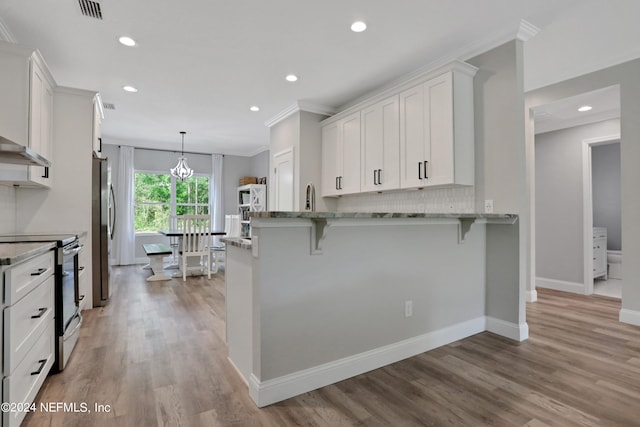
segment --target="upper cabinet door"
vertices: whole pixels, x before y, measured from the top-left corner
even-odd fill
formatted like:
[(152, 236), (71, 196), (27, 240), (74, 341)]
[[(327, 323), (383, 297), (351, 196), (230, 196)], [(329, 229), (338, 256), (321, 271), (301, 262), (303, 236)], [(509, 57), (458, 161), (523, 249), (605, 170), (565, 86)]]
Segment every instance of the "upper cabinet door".
[(335, 196), (338, 192), (338, 170), (337, 166), (338, 140), (338, 122), (335, 122), (322, 128), (322, 177), (321, 196)]
[(401, 175), (400, 182), (401, 188), (421, 187), (426, 185), (426, 181), (424, 175), (424, 163), (427, 159), (428, 148), (425, 136), (425, 111), (424, 92), (423, 85), (419, 85), (415, 87), (400, 93), (399, 97), (400, 117), (400, 159)]
[[(30, 148), (37, 152), (44, 157), (51, 161), (53, 156), (52, 143), (53, 138), (52, 131), (53, 99), (53, 89), (46, 77), (42, 67), (34, 57), (31, 61), (31, 77), (30, 86), (31, 90), (30, 103), (29, 136)], [(51, 178), (48, 168), (37, 166), (29, 166), (30, 181), (45, 186), (51, 186)]]
[(341, 133), (341, 149), (338, 154), (338, 165), (342, 170), (339, 176), (339, 193), (342, 194), (356, 193), (360, 192), (360, 173), (361, 135), (360, 112), (356, 112), (346, 117), (340, 121)]
[[(33, 49), (15, 44), (0, 42), (0, 94), (0, 128), (4, 137), (18, 144), (28, 147), (49, 161), (53, 161), (53, 91), (55, 83), (39, 53)], [(48, 168), (38, 166), (5, 164), (0, 161), (0, 182), (21, 186), (51, 187), (51, 180)]]
[(399, 97), (395, 95), (363, 110), (361, 114), (362, 134), (361, 177), (361, 191), (379, 191), (395, 189), (399, 188), (400, 176), (400, 158)]
[(442, 185), (454, 183), (454, 142), (453, 133), (454, 125), (453, 120), (452, 73), (447, 73), (424, 84), (425, 116), (425, 151), (425, 158), (427, 162), (424, 166), (426, 185), (431, 186)]

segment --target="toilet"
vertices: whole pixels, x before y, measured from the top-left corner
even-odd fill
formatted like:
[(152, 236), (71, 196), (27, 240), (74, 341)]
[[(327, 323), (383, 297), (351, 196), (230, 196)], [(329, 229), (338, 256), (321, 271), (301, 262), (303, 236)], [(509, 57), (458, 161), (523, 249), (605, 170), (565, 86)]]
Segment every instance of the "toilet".
[(620, 251), (612, 250), (608, 250), (607, 253), (608, 273), (608, 277), (612, 279), (621, 279), (621, 274), (622, 252)]

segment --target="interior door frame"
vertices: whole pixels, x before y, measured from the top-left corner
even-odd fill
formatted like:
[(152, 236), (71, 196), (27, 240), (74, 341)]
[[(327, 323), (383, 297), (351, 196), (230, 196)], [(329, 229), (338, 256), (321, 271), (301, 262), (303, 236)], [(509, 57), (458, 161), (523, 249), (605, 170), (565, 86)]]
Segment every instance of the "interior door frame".
[(585, 295), (592, 295), (594, 290), (593, 265), (593, 206), (592, 183), (592, 147), (600, 145), (605, 145), (620, 142), (620, 133), (610, 135), (582, 140), (582, 161), (583, 183), (583, 246), (584, 268), (583, 276), (584, 278), (584, 291)]

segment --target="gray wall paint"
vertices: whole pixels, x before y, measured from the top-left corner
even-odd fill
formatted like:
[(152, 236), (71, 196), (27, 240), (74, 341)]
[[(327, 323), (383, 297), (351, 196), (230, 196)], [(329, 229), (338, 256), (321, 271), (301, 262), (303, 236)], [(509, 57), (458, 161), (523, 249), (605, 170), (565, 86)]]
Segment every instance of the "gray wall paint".
[(16, 193), (13, 186), (8, 186), (0, 185), (0, 233), (7, 234), (11, 234), (16, 232)]
[[(466, 61), (479, 68), (474, 80), (475, 158), (475, 175), (476, 211), (484, 212), (484, 200), (488, 199), (493, 200), (494, 212), (519, 214), (519, 265), (519, 283), (513, 285), (524, 294), (532, 286), (533, 268), (530, 243), (530, 226), (529, 189), (527, 183), (526, 145), (523, 55), (523, 41), (513, 40)], [(519, 308), (519, 319), (525, 319), (525, 308), (523, 303)]]
[(493, 199), (495, 212), (523, 214), (523, 194), (525, 190), (524, 117), (524, 93), (522, 79), (522, 42), (515, 40), (466, 61), (479, 68), (474, 80), (475, 147), (475, 173), (477, 207), (478, 211), (483, 212), (483, 200)]
[(620, 147), (618, 143), (595, 146), (592, 149), (592, 181), (593, 203), (593, 226), (607, 228), (607, 249), (612, 250), (621, 250), (621, 218)]
[[(223, 162), (223, 209), (226, 214), (237, 214), (237, 188), (239, 184), (239, 179), (243, 176), (265, 176), (265, 172), (268, 168), (268, 152), (264, 152), (252, 157), (248, 157), (225, 155)], [(145, 149), (136, 149), (134, 157), (135, 168), (139, 170), (152, 171), (167, 171), (177, 163), (177, 153)], [(207, 154), (198, 154), (186, 153), (188, 163), (196, 172), (201, 173), (211, 174), (212, 166), (211, 156)], [(118, 173), (118, 145), (103, 144), (103, 154), (110, 159), (113, 179), (117, 179)], [(167, 238), (153, 235), (151, 236), (137, 236), (135, 246), (136, 258), (141, 259), (146, 258), (142, 248), (143, 243), (163, 242), (168, 243)], [(114, 187), (117, 187), (114, 181)]]
[(269, 169), (270, 151), (266, 150), (252, 157), (251, 158), (251, 165), (252, 175), (260, 178), (269, 176)]
[(252, 160), (248, 157), (225, 155), (223, 162), (223, 184), (224, 192), (223, 207), (225, 214), (237, 214), (238, 212), (237, 188), (239, 185), (239, 180), (244, 176), (256, 176), (252, 174)]
[(584, 282), (583, 235), (583, 191), (582, 146), (584, 140), (619, 133), (619, 120), (610, 120), (602, 122), (539, 134), (535, 138), (535, 172), (536, 204), (535, 208), (536, 222), (536, 276), (541, 278), (571, 282), (580, 284)]
[[(623, 251), (626, 259), (640, 259), (640, 222), (636, 220), (640, 217), (640, 194), (637, 189), (640, 178), (640, 170), (637, 166), (640, 161), (640, 120), (636, 119), (640, 116), (640, 58), (625, 63), (533, 91), (527, 94), (527, 107), (534, 107), (568, 97), (614, 85), (620, 85), (621, 101), (621, 183)], [(623, 287), (622, 292), (622, 316), (629, 321), (640, 324), (640, 263), (626, 262), (622, 264)]]
[[(307, 183), (313, 183), (316, 189), (316, 211), (336, 211), (336, 199), (320, 197), (321, 165), (321, 121), (328, 117), (323, 115), (304, 111), (298, 111), (271, 127), (270, 136), (270, 152), (272, 156), (291, 147), (294, 149), (294, 211), (300, 211), (304, 210), (306, 187)], [(271, 186), (269, 195), (271, 198), (274, 190)], [(273, 171), (270, 171), (270, 177), (273, 177)]]

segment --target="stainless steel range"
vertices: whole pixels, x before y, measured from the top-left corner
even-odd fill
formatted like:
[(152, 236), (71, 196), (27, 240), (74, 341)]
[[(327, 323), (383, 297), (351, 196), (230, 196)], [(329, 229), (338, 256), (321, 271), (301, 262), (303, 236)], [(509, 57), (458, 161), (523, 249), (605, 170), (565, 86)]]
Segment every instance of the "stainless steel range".
[(27, 235), (16, 235), (0, 236), (0, 243), (17, 242), (56, 242), (55, 297), (55, 316), (56, 346), (56, 362), (51, 370), (62, 371), (66, 365), (78, 339), (82, 318), (79, 307), (78, 270), (78, 254), (83, 249), (76, 234), (31, 234)]

